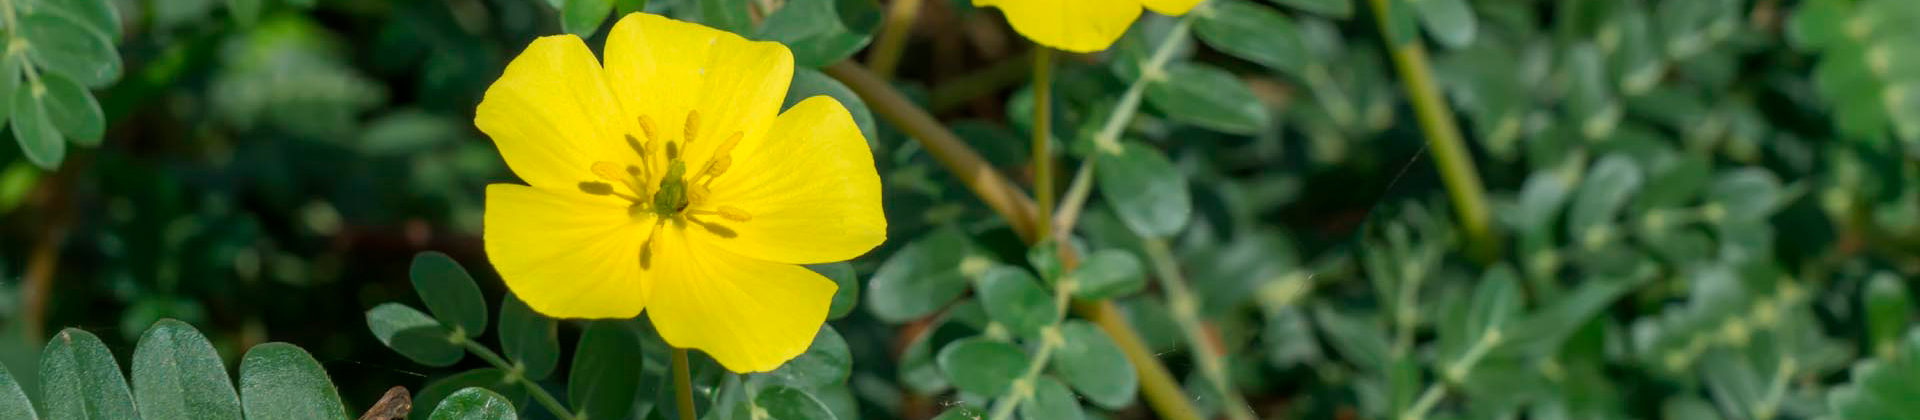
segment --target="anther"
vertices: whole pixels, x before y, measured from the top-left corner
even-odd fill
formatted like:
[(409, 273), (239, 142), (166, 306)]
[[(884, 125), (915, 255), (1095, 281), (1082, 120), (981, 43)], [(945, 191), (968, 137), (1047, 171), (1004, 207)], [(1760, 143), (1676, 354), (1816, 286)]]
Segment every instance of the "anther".
[(640, 115), (638, 118), (638, 122), (644, 134), (650, 141), (656, 138), (653, 123), (650, 117), (646, 115)]
[(717, 210), (720, 215), (726, 219), (738, 222), (743, 222), (751, 220), (751, 215), (745, 211), (735, 207), (729, 206), (719, 206)]
[(716, 177), (723, 174), (726, 170), (730, 168), (731, 162), (731, 156), (720, 156), (712, 162), (706, 172), (710, 175)]
[(711, 193), (710, 189), (705, 185), (701, 183), (691, 183), (689, 186), (689, 198), (693, 201), (698, 201), (702, 200)]
[(697, 137), (700, 119), (697, 110), (689, 112), (686, 118), (684, 130), (685, 130), (684, 142), (691, 142)]

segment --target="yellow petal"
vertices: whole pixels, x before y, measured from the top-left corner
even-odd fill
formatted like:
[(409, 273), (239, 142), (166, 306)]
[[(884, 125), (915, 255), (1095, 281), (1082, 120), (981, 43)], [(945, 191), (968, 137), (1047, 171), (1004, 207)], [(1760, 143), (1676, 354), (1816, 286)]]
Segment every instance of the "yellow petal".
[(1139, 0), (1145, 7), (1157, 13), (1170, 16), (1177, 16), (1185, 14), (1198, 4), (1204, 0)]
[(805, 99), (778, 117), (766, 137), (740, 144), (732, 154), (733, 166), (712, 184), (710, 199), (695, 205), (720, 211), (735, 211), (746, 217), (744, 221), (715, 217), (708, 218), (731, 230), (713, 237), (714, 244), (744, 256), (786, 263), (805, 264), (841, 261), (856, 257), (885, 241), (886, 223), (881, 205), (881, 186), (868, 145), (846, 109), (831, 97), (817, 96)]
[(680, 141), (684, 136), (688, 111), (699, 112), (697, 137), (686, 149), (687, 162), (705, 162), (712, 149), (734, 133), (743, 131), (746, 138), (758, 137), (771, 123), (785, 97), (793, 72), (793, 58), (788, 48), (776, 42), (750, 41), (732, 33), (651, 14), (634, 13), (621, 18), (609, 33), (605, 52), (609, 83), (624, 103), (630, 121), (644, 114), (653, 121), (661, 142)]
[(697, 227), (687, 227), (688, 231), (670, 227), (663, 230), (654, 244), (659, 251), (654, 260), (652, 299), (647, 314), (663, 339), (672, 346), (702, 350), (730, 371), (742, 373), (769, 371), (804, 352), (823, 323), (837, 284), (804, 267), (742, 257), (686, 234)]
[(631, 156), (633, 152), (625, 148), (622, 136), (629, 125), (622, 121), (618, 103), (607, 88), (602, 70), (589, 49), (574, 35), (540, 37), (509, 64), (500, 79), (490, 86), (476, 111), (475, 122), (479, 129), (492, 138), (509, 167), (524, 180), (534, 186), (560, 190), (576, 188), (578, 182), (596, 179), (588, 168), (594, 160), (607, 160), (609, 156)]
[(484, 216), (484, 240), (487, 256), (510, 290), (537, 312), (556, 318), (630, 318), (639, 314), (647, 300), (648, 288), (639, 266), (639, 252), (651, 229), (651, 217), (636, 219), (628, 215), (627, 202), (617, 198), (507, 184), (488, 185)]
[(1141, 12), (1140, 0), (973, 0), (974, 6), (999, 8), (1016, 31), (1036, 43), (1058, 49), (1077, 52), (1093, 52), (1107, 49), (1123, 34)]

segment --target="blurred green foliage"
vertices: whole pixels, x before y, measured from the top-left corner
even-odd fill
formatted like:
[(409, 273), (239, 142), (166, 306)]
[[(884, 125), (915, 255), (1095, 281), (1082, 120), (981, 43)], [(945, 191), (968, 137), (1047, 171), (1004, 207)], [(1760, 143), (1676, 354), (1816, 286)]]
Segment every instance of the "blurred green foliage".
[[(1058, 57), (1051, 100), (1058, 182), (1092, 197), (1067, 236), (1032, 245), (945, 166), (942, 154), (828, 66), (857, 64), (889, 24), (910, 18), (902, 63), (887, 86), (928, 110), (1000, 175), (1033, 186), (1031, 54), (995, 11), (952, 0), (0, 0), (0, 114), (17, 145), (0, 149), (0, 418), (348, 419), (368, 410), (395, 384), (413, 390), (412, 419), (676, 419), (668, 348), (645, 320), (554, 320), (535, 313), (501, 286), (480, 245), (484, 184), (514, 181), (492, 144), (468, 122), (483, 91), (534, 37), (562, 33), (602, 38), (612, 16), (643, 10), (789, 45), (798, 63), (786, 105), (823, 94), (845, 103), (870, 142), (884, 185), (890, 242), (857, 261), (811, 266), (840, 285), (826, 325), (806, 353), (771, 373), (735, 376), (698, 353), (691, 362), (700, 419), (1021, 418), (1054, 420), (1174, 417), (1151, 402), (1155, 377), (1135, 371), (1138, 349), (1170, 369), (1198, 418), (1567, 419), (1893, 419), (1920, 413), (1920, 334), (1911, 334), (1920, 252), (1920, 33), (1920, 2), (1896, 0), (1210, 0), (1182, 18), (1145, 14), (1109, 52)], [(1459, 201), (1428, 154), (1435, 130), (1408, 94), (1410, 74), (1433, 78), (1463, 132), (1494, 226), (1485, 240), (1459, 226)], [(1145, 349), (1076, 308), (1110, 301)], [(1414, 50), (1431, 56), (1431, 69), (1391, 58)], [(1498, 245), (1489, 256), (1468, 252), (1481, 239)], [(918, 4), (912, 18), (888, 10), (899, 3)]]

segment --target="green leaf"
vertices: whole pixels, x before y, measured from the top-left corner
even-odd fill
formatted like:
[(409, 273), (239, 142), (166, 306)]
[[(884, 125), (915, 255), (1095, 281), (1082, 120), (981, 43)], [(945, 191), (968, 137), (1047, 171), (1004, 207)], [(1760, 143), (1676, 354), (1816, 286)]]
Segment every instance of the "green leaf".
[(849, 315), (858, 303), (859, 298), (860, 284), (857, 274), (851, 264), (846, 262), (807, 265), (808, 268), (835, 282), (838, 286), (831, 302), (827, 317), (828, 320), (835, 320)]
[(1035, 384), (1034, 395), (1022, 403), (1019, 408), (1021, 417), (1028, 419), (1067, 420), (1080, 420), (1084, 418), (1083, 413), (1075, 396), (1067, 387), (1056, 380), (1046, 377), (1041, 377)]
[(1352, 16), (1354, 8), (1351, 0), (1268, 0), (1274, 3), (1312, 13), (1338, 19), (1345, 19)]
[(258, 20), (262, 10), (264, 0), (226, 0), (229, 13), (240, 26), (245, 27), (251, 26)]
[(628, 416), (638, 389), (642, 368), (641, 348), (636, 333), (619, 321), (594, 321), (582, 333), (574, 355), (568, 381), (568, 401), (576, 412), (590, 419), (622, 419)]
[(469, 387), (456, 392), (441, 402), (434, 410), (430, 420), (515, 420), (519, 418), (513, 405), (500, 395), (486, 389)]
[(1037, 337), (1041, 330), (1052, 323), (1058, 310), (1050, 294), (1040, 286), (1033, 276), (1023, 269), (1010, 266), (998, 265), (987, 270), (982, 276), (978, 287), (981, 301), (989, 316), (995, 321), (1021, 337)]
[(793, 79), (782, 107), (789, 108), (810, 97), (824, 95), (831, 97), (847, 109), (869, 144), (879, 141), (879, 136), (870, 107), (856, 94), (842, 83), (812, 68), (795, 68)]
[(943, 412), (931, 420), (979, 420), (987, 418), (988, 414), (985, 410), (976, 407), (965, 405), (960, 405)]
[(981, 395), (997, 396), (1006, 394), (1010, 389), (1012, 382), (1028, 369), (1028, 356), (1020, 348), (1008, 343), (977, 336), (956, 340), (939, 351), (936, 362), (955, 387), (961, 390)]
[(1142, 77), (1156, 77), (1144, 92), (1148, 102), (1173, 120), (1226, 133), (1250, 135), (1268, 131), (1272, 124), (1269, 112), (1248, 86), (1231, 73), (1218, 68), (1195, 62), (1177, 62), (1169, 65), (1161, 75), (1146, 75)]
[(22, 82), (24, 66), (29, 64), (25, 63), (25, 56), (20, 54), (0, 52), (0, 126), (4, 126), (13, 116), (16, 108), (14, 102), (17, 92), (24, 86)]
[(563, 0), (561, 11), (561, 24), (563, 31), (585, 38), (590, 38), (608, 18), (613, 9), (614, 0)]
[(376, 306), (366, 312), (368, 327), (379, 341), (417, 363), (435, 367), (449, 366), (461, 360), (466, 351), (450, 339), (453, 333), (441, 324), (419, 311), (400, 303), (390, 302)]
[(869, 280), (865, 307), (881, 320), (896, 323), (906, 322), (937, 310), (956, 299), (968, 289), (968, 279), (962, 268), (962, 262), (970, 253), (969, 239), (955, 227), (943, 227), (909, 244), (889, 257), (874, 273)]
[(239, 369), (240, 392), (246, 419), (288, 419), (343, 420), (348, 418), (343, 404), (327, 373), (305, 350), (291, 344), (274, 342), (255, 346), (245, 355)]
[(625, 16), (632, 13), (644, 12), (649, 2), (648, 0), (616, 0), (616, 18)]
[(1773, 173), (1761, 168), (1750, 167), (1726, 171), (1717, 176), (1707, 191), (1706, 198), (1724, 212), (1724, 221), (1738, 223), (1762, 222), (1777, 209), (1784, 205), (1782, 187), (1779, 180)]
[(435, 380), (420, 389), (413, 399), (415, 409), (414, 418), (433, 418), (443, 402), (458, 391), (477, 387), (488, 389), (505, 396), (507, 401), (524, 401), (526, 396), (525, 388), (508, 379), (508, 371), (495, 368), (481, 368), (458, 373)]
[(1568, 210), (1568, 230), (1576, 237), (1592, 246), (1594, 241), (1600, 241), (1610, 234), (1617, 235), (1621, 233), (1610, 231), (1621, 209), (1641, 187), (1642, 175), (1639, 168), (1629, 156), (1615, 153), (1601, 157), (1589, 170), (1582, 182)]
[(105, 131), (105, 120), (101, 107), (91, 93), (74, 81), (56, 74), (45, 74), (40, 79), (45, 88), (45, 95), (41, 99), (48, 121), (66, 137), (81, 145), (98, 145), (102, 139)]
[(41, 84), (29, 84), (13, 92), (12, 103), (12, 132), (27, 160), (44, 169), (51, 170), (58, 168), (64, 158), (66, 151), (66, 144), (51, 121), (41, 99), (46, 89)]
[(852, 357), (849, 347), (842, 336), (830, 325), (823, 325), (807, 351), (782, 365), (766, 375), (777, 380), (800, 388), (811, 389), (845, 382), (851, 373)]
[(1336, 350), (1363, 369), (1375, 372), (1384, 372), (1388, 365), (1389, 345), (1381, 324), (1360, 319), (1341, 313), (1326, 305), (1316, 305), (1315, 310), (1315, 320), (1321, 331)]
[(1920, 392), (1920, 383), (1912, 379), (1920, 376), (1920, 334), (1910, 332), (1896, 355), (1889, 357), (1877, 357), (1856, 362), (1850, 370), (1848, 383), (1832, 388), (1825, 398), (1830, 417), (1837, 420), (1861, 420), (1902, 418), (1920, 408), (1920, 402), (1910, 397)]
[(36, 420), (37, 416), (32, 403), (14, 376), (6, 368), (4, 364), (0, 364), (0, 417), (11, 419)]
[(820, 68), (847, 58), (867, 45), (882, 19), (882, 13), (873, 0), (790, 0), (764, 20), (752, 38), (780, 42), (787, 45), (793, 53), (796, 65), (809, 68)]
[(1126, 225), (1137, 234), (1146, 237), (1169, 237), (1179, 232), (1191, 218), (1192, 208), (1191, 197), (1185, 175), (1158, 150), (1142, 143), (1125, 141), (1118, 150), (1100, 150), (1097, 154), (1098, 164), (1101, 170), (1095, 172), (1100, 192)]
[(1200, 40), (1220, 51), (1299, 77), (1303, 76), (1302, 67), (1311, 63), (1309, 52), (1298, 30), (1287, 16), (1269, 7), (1259, 5), (1247, 0), (1229, 0), (1203, 3), (1195, 12), (1194, 32)]
[(1476, 31), (1476, 22), (1473, 12), (1465, 0), (1405, 0), (1416, 8), (1423, 28), (1442, 45), (1451, 48), (1462, 48), (1472, 44)]
[(426, 304), (429, 310), (442, 324), (467, 337), (475, 336), (486, 331), (488, 319), (487, 306), (476, 284), (466, 270), (450, 257), (436, 250), (416, 254), (410, 270), (410, 275), (416, 291)]
[(67, 328), (50, 340), (41, 354), (40, 367), (43, 413), (47, 419), (134, 419), (138, 416), (127, 384), (113, 355), (99, 338), (83, 330)]
[(1077, 282), (1075, 297), (1093, 300), (1114, 298), (1135, 293), (1143, 289), (1145, 285), (1144, 269), (1136, 256), (1130, 252), (1118, 249), (1102, 249), (1087, 256), (1084, 262), (1067, 277)]
[(1070, 320), (1061, 325), (1061, 333), (1064, 341), (1053, 355), (1051, 367), (1056, 374), (1094, 404), (1107, 409), (1118, 409), (1131, 404), (1135, 398), (1138, 387), (1137, 373), (1116, 342), (1092, 323), (1079, 320)]
[(560, 350), (557, 339), (554, 320), (538, 314), (509, 292), (502, 298), (498, 331), (501, 348), (507, 358), (523, 367), (523, 374), (530, 380), (542, 380), (549, 376), (557, 365)]
[(77, 18), (91, 29), (103, 33), (110, 39), (119, 39), (122, 35), (122, 30), (118, 12), (112, 0), (46, 0), (38, 2), (39, 6), (56, 8)]
[(220, 356), (203, 335), (187, 323), (172, 319), (163, 319), (148, 329), (139, 340), (132, 361), (133, 390), (142, 419), (151, 420), (241, 420), (242, 412), (239, 398)]
[(744, 33), (751, 25), (748, 14), (748, 2), (733, 0), (699, 0), (699, 5), (702, 18), (700, 23), (721, 30), (734, 33)]
[(1636, 279), (1591, 278), (1583, 281), (1577, 289), (1516, 322), (1511, 329), (1511, 334), (1504, 334), (1499, 349), (1502, 354), (1527, 354), (1536, 355), (1549, 354), (1558, 349), (1571, 335), (1598, 315), (1609, 305), (1643, 281)]
[(1912, 309), (1911, 291), (1898, 276), (1888, 272), (1878, 272), (1870, 278), (1864, 292), (1864, 305), (1866, 326), (1869, 346), (1873, 353), (1884, 357), (1892, 355), (1898, 345), (1900, 334), (1909, 329)]
[(1799, 3), (1786, 22), (1786, 35), (1791, 44), (1805, 50), (1826, 49), (1847, 40), (1845, 26), (1852, 12), (1852, 0), (1807, 0)]
[(104, 87), (121, 76), (121, 60), (107, 34), (90, 28), (84, 23), (67, 14), (45, 9), (19, 16), (20, 33), (15, 42), (25, 41), (27, 45), (27, 53), (31, 60), (47, 72), (68, 77), (88, 87)]
[(1468, 344), (1483, 339), (1490, 334), (1502, 334), (1511, 322), (1517, 319), (1521, 308), (1520, 298), (1517, 285), (1519, 276), (1511, 266), (1502, 264), (1489, 269), (1482, 277), (1474, 292), (1467, 322), (1470, 333)]
[(1621, 119), (1622, 107), (1614, 93), (1602, 55), (1598, 48), (1588, 44), (1580, 44), (1563, 51), (1568, 81), (1565, 105), (1567, 115), (1575, 121), (1581, 135), (1590, 141), (1609, 138)]
[(784, 386), (774, 386), (759, 391), (754, 399), (755, 406), (765, 410), (773, 420), (837, 420), (833, 413), (816, 397), (802, 390)]

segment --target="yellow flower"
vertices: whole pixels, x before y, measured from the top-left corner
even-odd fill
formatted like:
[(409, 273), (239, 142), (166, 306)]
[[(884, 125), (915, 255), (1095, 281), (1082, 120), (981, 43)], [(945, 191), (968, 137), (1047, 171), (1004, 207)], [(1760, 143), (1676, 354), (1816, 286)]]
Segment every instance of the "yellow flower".
[(972, 0), (975, 7), (999, 7), (1015, 30), (1036, 43), (1058, 49), (1076, 52), (1094, 52), (1106, 49), (1116, 41), (1140, 14), (1142, 6), (1162, 14), (1174, 16), (1186, 13), (1202, 0)]
[(476, 113), (475, 124), (494, 141), (511, 170), (530, 185), (494, 184), (487, 187), (483, 230), (486, 252), (510, 290), (541, 314), (569, 318), (632, 318), (646, 310), (657, 331), (671, 346), (703, 350), (732, 372), (768, 371), (805, 351), (822, 324), (837, 284), (800, 265), (841, 261), (861, 255), (886, 239), (879, 181), (867, 143), (846, 109), (833, 98), (815, 95), (779, 113), (793, 73), (792, 53), (778, 42), (751, 42), (728, 32), (638, 12), (621, 18), (607, 38), (604, 68), (578, 36), (562, 35), (537, 38), (488, 90)]

